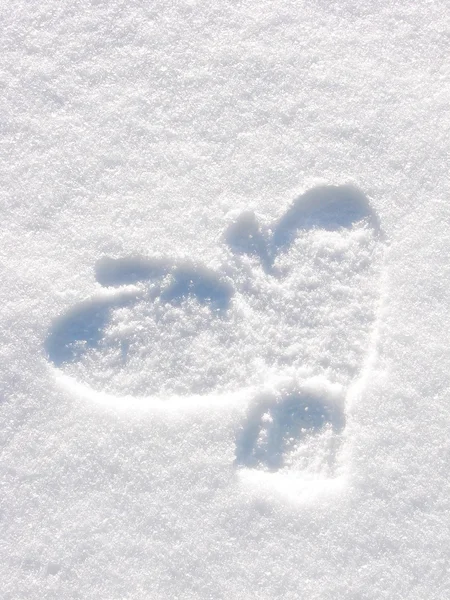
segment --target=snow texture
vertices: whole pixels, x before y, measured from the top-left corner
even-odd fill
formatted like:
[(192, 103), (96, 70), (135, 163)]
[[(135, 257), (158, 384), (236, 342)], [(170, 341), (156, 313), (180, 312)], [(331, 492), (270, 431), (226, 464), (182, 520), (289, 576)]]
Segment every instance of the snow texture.
[(450, 301), (448, 132), (450, 14), (445, 2), (292, 2), (128, 1), (47, 0), (34, 6), (21, 0), (0, 8), (2, 24), (0, 71), (1, 274), (0, 301), (0, 599), (184, 600), (235, 599), (441, 599), (450, 596), (448, 437), (450, 373), (448, 306)]

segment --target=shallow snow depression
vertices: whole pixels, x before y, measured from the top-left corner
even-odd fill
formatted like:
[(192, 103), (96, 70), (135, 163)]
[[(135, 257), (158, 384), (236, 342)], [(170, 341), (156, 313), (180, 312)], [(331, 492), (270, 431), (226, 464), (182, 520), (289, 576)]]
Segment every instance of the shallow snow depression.
[[(238, 437), (236, 447), (236, 464), (271, 470), (332, 468), (337, 438), (345, 426), (345, 399), (350, 387), (361, 376), (365, 361), (370, 356), (380, 292), (380, 275), (383, 241), (379, 221), (364, 194), (352, 185), (314, 187), (298, 197), (274, 223), (248, 212), (233, 216), (218, 243), (224, 247), (220, 264), (212, 268), (197, 261), (173, 256), (100, 257), (94, 268), (99, 289), (92, 297), (75, 305), (52, 323), (46, 342), (46, 350), (57, 380), (68, 389), (111, 406), (189, 410), (206, 401), (211, 409), (234, 402), (250, 405), (247, 420)], [(325, 445), (334, 444), (333, 456), (319, 456), (314, 436), (330, 438)], [(305, 459), (306, 448), (315, 447)]]

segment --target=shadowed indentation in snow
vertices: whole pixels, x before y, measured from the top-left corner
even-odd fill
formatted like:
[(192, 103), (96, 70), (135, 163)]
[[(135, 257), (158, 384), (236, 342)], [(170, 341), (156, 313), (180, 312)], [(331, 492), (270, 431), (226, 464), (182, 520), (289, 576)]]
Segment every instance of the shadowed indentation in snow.
[(345, 417), (341, 410), (330, 402), (325, 401), (312, 393), (298, 392), (285, 395), (280, 398), (269, 397), (258, 401), (257, 405), (250, 409), (245, 423), (236, 440), (236, 456), (235, 465), (239, 467), (255, 468), (271, 471), (277, 471), (285, 466), (285, 459), (288, 454), (295, 450), (296, 446), (309, 436), (320, 433), (327, 426), (331, 427), (334, 433), (339, 433), (345, 426)]
[[(92, 300), (80, 303), (54, 321), (46, 342), (47, 355), (54, 365), (95, 383), (101, 389), (114, 393), (117, 385), (121, 396), (137, 381), (130, 393), (138, 397), (142, 390), (157, 394), (199, 395), (254, 385), (253, 372), (266, 385), (278, 368), (290, 367), (296, 383), (302, 372), (318, 375), (309, 382), (291, 385), (281, 393), (262, 395), (255, 399), (236, 438), (235, 466), (269, 472), (294, 471), (333, 476), (345, 422), (345, 395), (362, 362), (358, 355), (365, 328), (374, 322), (374, 311), (368, 303), (374, 301), (378, 289), (371, 283), (378, 270), (370, 266), (376, 246), (382, 235), (378, 218), (364, 193), (350, 185), (314, 187), (297, 198), (280, 218), (270, 223), (259, 222), (254, 213), (245, 211), (224, 232), (225, 241), (234, 254), (255, 256), (264, 270), (255, 269), (255, 261), (236, 259), (216, 272), (192, 260), (136, 256), (100, 259), (95, 266), (96, 280), (105, 288)], [(67, 365), (78, 361), (82, 364), (77, 369)], [(100, 350), (88, 354), (84, 363), (83, 356), (90, 349)], [(286, 275), (286, 288), (278, 279)], [(236, 290), (237, 302), (230, 303)], [(218, 368), (209, 370), (209, 362)]]
[(96, 279), (102, 286), (109, 287), (116, 287), (124, 285), (132, 285), (140, 282), (154, 280), (161, 278), (168, 274), (172, 266), (172, 262), (166, 259), (154, 258), (148, 258), (140, 256), (130, 256), (116, 259), (108, 257), (104, 257), (98, 260), (95, 266), (95, 273)]
[(200, 304), (209, 305), (214, 309), (227, 310), (234, 292), (233, 287), (227, 282), (222, 279), (213, 271), (204, 267), (188, 261), (175, 262), (168, 259), (140, 257), (132, 257), (128, 257), (115, 259), (106, 257), (99, 260), (96, 265), (96, 278), (101, 285), (118, 287), (124, 285), (137, 284), (148, 281), (155, 282), (162, 280), (160, 286), (160, 299), (164, 302), (174, 303), (179, 302), (188, 297), (194, 297)]
[(232, 251), (238, 254), (246, 254), (258, 257), (265, 271), (270, 269), (272, 262), (269, 252), (267, 241), (262, 233), (255, 214), (249, 211), (241, 214), (227, 229), (225, 233), (225, 241)]
[(225, 241), (233, 252), (257, 256), (266, 272), (272, 272), (274, 262), (278, 254), (289, 249), (299, 230), (319, 229), (332, 231), (344, 228), (351, 228), (354, 224), (364, 221), (379, 235), (380, 231), (379, 219), (369, 204), (368, 198), (358, 189), (351, 185), (342, 185), (338, 186), (320, 186), (310, 189), (295, 200), (285, 213), (279, 219), (263, 230), (260, 226), (254, 213), (244, 212), (230, 225), (225, 233)]
[(81, 302), (54, 321), (45, 344), (46, 353), (51, 362), (58, 367), (66, 363), (74, 362), (80, 359), (86, 351), (98, 348), (114, 309), (129, 307), (141, 300), (151, 303), (157, 301), (170, 304), (178, 304), (191, 297), (201, 304), (209, 307), (219, 317), (228, 310), (234, 290), (229, 283), (219, 278), (215, 272), (189, 262), (181, 263), (157, 258), (127, 257), (117, 259), (103, 258), (96, 263), (96, 278), (102, 285), (110, 287), (120, 287), (126, 285), (135, 285), (145, 282), (151, 282), (153, 287), (144, 293), (140, 291), (119, 291), (110, 296)]
[(289, 247), (299, 229), (309, 229), (318, 228), (331, 231), (343, 228), (349, 228), (355, 223), (365, 220), (378, 234), (379, 230), (378, 218), (372, 209), (366, 196), (354, 186), (348, 185), (340, 186), (320, 186), (307, 191), (294, 201), (287, 211), (273, 226), (271, 244), (274, 255), (281, 249), (285, 249)]
[(45, 347), (48, 357), (57, 368), (65, 363), (77, 361), (87, 350), (97, 348), (104, 334), (105, 329), (109, 322), (112, 310), (131, 305), (135, 300), (135, 295), (120, 295), (115, 297), (91, 300), (79, 303), (66, 313), (55, 320), (46, 340)]

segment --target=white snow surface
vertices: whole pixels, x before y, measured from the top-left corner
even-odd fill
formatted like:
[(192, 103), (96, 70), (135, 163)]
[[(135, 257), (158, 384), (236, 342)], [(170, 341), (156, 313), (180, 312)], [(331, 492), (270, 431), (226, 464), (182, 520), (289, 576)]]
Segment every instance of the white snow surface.
[(442, 599), (450, 596), (450, 400), (450, 286), (449, 185), (450, 10), (446, 1), (227, 1), (47, 0), (32, 2), (3, 3), (0, 66), (0, 238), (0, 596), (2, 600), (82, 599), (97, 600)]

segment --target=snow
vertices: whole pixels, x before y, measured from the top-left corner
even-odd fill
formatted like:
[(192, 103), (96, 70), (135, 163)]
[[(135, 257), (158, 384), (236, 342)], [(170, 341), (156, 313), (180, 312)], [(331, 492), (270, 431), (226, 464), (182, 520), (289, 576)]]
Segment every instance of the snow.
[(449, 15), (445, 2), (267, 2), (122, 2), (47, 0), (35, 6), (19, 1), (3, 7), (0, 73), (1, 270), (0, 305), (0, 581), (4, 600), (53, 598), (134, 599), (446, 598), (449, 594), (449, 475), (449, 296), (448, 65)]

